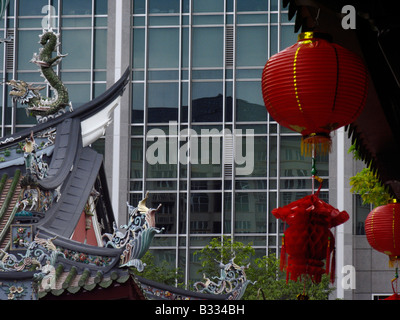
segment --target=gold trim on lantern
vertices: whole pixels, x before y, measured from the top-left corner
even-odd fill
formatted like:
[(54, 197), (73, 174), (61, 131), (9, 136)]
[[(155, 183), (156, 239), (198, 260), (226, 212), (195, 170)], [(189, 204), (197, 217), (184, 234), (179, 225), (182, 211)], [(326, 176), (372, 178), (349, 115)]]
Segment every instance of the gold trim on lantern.
[(314, 37), (314, 32), (310, 31), (308, 32), (304, 32), (299, 34), (298, 37), (298, 41), (313, 39)]
[(321, 154), (325, 155), (331, 151), (331, 146), (332, 142), (330, 137), (329, 134), (321, 133), (312, 133), (310, 134), (302, 137), (301, 144), (301, 154), (307, 156), (312, 156), (313, 151), (318, 152), (316, 153)]
[(393, 206), (393, 220), (392, 225), (393, 241), (393, 248), (396, 248), (395, 241), (395, 213), (396, 215), (395, 208), (397, 207)]
[(298, 47), (294, 56), (293, 71), (293, 79), (294, 85), (295, 95), (298, 105), (300, 111), (303, 112), (303, 110), (299, 99), (297, 87), (296, 74), (296, 69), (297, 59), (298, 53), (301, 47)]
[(326, 33), (307, 31), (309, 32), (304, 32), (299, 34), (298, 37), (298, 42), (306, 43), (310, 43), (314, 41), (312, 40), (322, 39), (326, 40), (330, 42), (332, 41), (332, 37), (328, 34)]

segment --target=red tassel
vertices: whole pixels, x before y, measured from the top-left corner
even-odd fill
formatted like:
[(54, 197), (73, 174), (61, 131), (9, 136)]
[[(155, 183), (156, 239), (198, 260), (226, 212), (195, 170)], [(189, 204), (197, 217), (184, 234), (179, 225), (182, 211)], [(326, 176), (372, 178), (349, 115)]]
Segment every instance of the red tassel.
[(286, 267), (287, 263), (286, 258), (286, 252), (285, 239), (285, 235), (283, 235), (282, 238), (281, 254), (280, 259), (280, 270), (283, 271)]
[(330, 268), (330, 242), (331, 238), (329, 236), (328, 239), (327, 245), (326, 258), (326, 274), (329, 274)]

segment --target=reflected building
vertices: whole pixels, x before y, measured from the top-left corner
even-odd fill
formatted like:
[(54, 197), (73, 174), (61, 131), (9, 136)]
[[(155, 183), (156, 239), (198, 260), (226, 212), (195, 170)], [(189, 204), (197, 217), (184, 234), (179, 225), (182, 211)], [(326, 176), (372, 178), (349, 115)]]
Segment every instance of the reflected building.
[[(288, 21), (287, 9), (283, 9), (280, 0), (126, 0), (120, 6), (109, 3), (109, 15), (120, 18), (124, 30), (131, 30), (122, 35), (122, 61), (133, 66), (130, 96), (126, 101), (131, 110), (121, 109), (119, 117), (123, 120), (116, 129), (112, 124), (106, 136), (106, 160), (108, 172), (129, 173), (129, 179), (109, 180), (114, 197), (118, 194), (120, 209), (119, 222), (126, 220), (125, 200), (134, 203), (141, 199), (145, 191), (149, 191), (151, 206), (163, 205), (157, 216), (157, 224), (166, 228), (166, 233), (157, 236), (151, 249), (159, 260), (168, 260), (183, 271), (185, 283), (201, 279), (202, 275), (197, 273), (199, 263), (192, 253), (207, 244), (213, 238), (225, 235), (246, 244), (252, 243), (259, 257), (269, 253), (279, 254), (282, 227), (271, 213), (271, 209), (298, 199), (311, 192), (311, 160), (300, 154), (300, 135), (279, 126), (269, 115), (264, 107), (260, 81), (263, 68), (268, 58), (282, 49), (297, 41), (293, 22)], [(323, 195), (328, 199), (328, 157), (317, 157), (318, 174), (324, 178)], [(164, 159), (155, 163), (149, 163), (146, 153), (159, 142), (165, 142)], [(244, 174), (237, 169), (245, 165), (235, 157), (239, 152), (246, 157), (247, 143), (251, 143), (252, 170)], [(195, 153), (198, 161), (187, 161), (187, 146)], [(116, 145), (127, 152), (116, 158), (113, 152)], [(198, 136), (198, 146), (189, 141), (188, 134)], [(201, 146), (201, 138), (210, 140), (208, 147)], [(159, 139), (148, 136), (159, 129)], [(252, 140), (247, 140), (247, 130), (253, 130)], [(226, 131), (236, 134), (226, 136)]]
[[(127, 66), (132, 66), (131, 81), (104, 139), (99, 140), (93, 147), (105, 154), (105, 165), (114, 208), (119, 224), (125, 224), (127, 216), (126, 201), (134, 204), (143, 198), (146, 191), (150, 192), (149, 206), (163, 205), (157, 216), (157, 225), (165, 228), (167, 232), (156, 237), (151, 248), (157, 259), (169, 261), (184, 272), (184, 282), (194, 281), (203, 277), (196, 272), (199, 265), (193, 252), (203, 247), (213, 238), (225, 235), (244, 243), (252, 243), (258, 256), (279, 252), (282, 227), (272, 215), (270, 210), (311, 193), (310, 160), (300, 155), (300, 136), (279, 126), (267, 113), (262, 98), (260, 81), (263, 68), (269, 57), (297, 40), (293, 25), (279, 0), (11, 0), (4, 19), (0, 21), (0, 29), (4, 36), (14, 36), (14, 42), (2, 44), (4, 49), (0, 57), (0, 63), (3, 81), (18, 78), (39, 85), (44, 84), (35, 65), (29, 62), (36, 49), (43, 22), (49, 23), (62, 37), (61, 53), (69, 53), (56, 70), (68, 88), (73, 105), (76, 109), (105, 91), (106, 87), (114, 83)], [(1, 132), (3, 136), (32, 125), (35, 120), (26, 116), (24, 106), (14, 102), (8, 96), (7, 87), (3, 86), (0, 95), (2, 101)], [(146, 152), (158, 139), (149, 139), (149, 132), (154, 129), (161, 130), (165, 139), (166, 147), (165, 161), (151, 164), (146, 157)], [(317, 168), (324, 181), (323, 194), (328, 195), (328, 157), (318, 157)], [(184, 161), (188, 153), (178, 153), (189, 146), (193, 153), (195, 148), (187, 134), (198, 136), (197, 161)], [(252, 159), (252, 171), (245, 173), (238, 170), (246, 165), (234, 156), (239, 153)], [(252, 140), (247, 140), (247, 130), (253, 130)], [(201, 139), (208, 139), (207, 147), (201, 144)], [(247, 153), (247, 143), (253, 144)]]
[[(14, 37), (13, 41), (0, 44), (0, 69), (3, 83), (11, 79), (21, 79), (39, 86), (46, 85), (30, 60), (38, 47), (38, 35), (42, 33), (43, 24), (50, 25), (62, 36), (61, 52), (68, 55), (56, 69), (66, 86), (75, 109), (102, 93), (119, 78), (128, 66), (132, 67), (131, 80), (104, 138), (97, 141), (92, 147), (105, 155), (105, 166), (114, 209), (119, 224), (127, 223), (127, 203), (136, 204), (148, 190), (151, 197), (147, 203), (154, 207), (163, 204), (157, 216), (157, 225), (166, 229), (165, 233), (154, 238), (152, 249), (157, 261), (167, 261), (183, 270), (185, 283), (200, 279), (198, 258), (192, 253), (208, 244), (212, 238), (224, 235), (246, 244), (252, 243), (259, 257), (269, 253), (279, 254), (283, 225), (273, 217), (270, 211), (312, 193), (311, 160), (301, 155), (299, 135), (278, 125), (268, 114), (263, 103), (260, 80), (264, 66), (269, 57), (297, 41), (294, 26), (280, 0), (10, 0), (5, 16), (0, 21), (1, 38)], [(358, 252), (374, 257), (365, 243), (364, 221), (371, 208), (362, 204), (360, 197), (351, 195), (347, 180), (361, 169), (361, 163), (355, 163), (347, 152), (351, 143), (339, 129), (333, 138), (332, 150), (329, 156), (316, 155), (317, 174), (324, 179), (320, 196), (324, 201), (353, 213), (340, 232), (342, 245), (337, 246), (337, 266), (356, 265), (358, 274), (368, 271)], [(11, 100), (8, 94), (8, 85), (1, 88), (0, 136), (12, 134), (32, 125), (35, 120), (26, 116), (25, 107)], [(156, 129), (165, 141), (164, 161), (149, 163), (146, 153), (158, 140), (150, 136)], [(372, 292), (383, 293), (384, 281), (379, 289), (367, 288), (368, 281), (357, 286), (356, 294), (369, 298)], [(244, 158), (235, 158), (239, 153), (252, 155), (252, 170), (243, 174)], [(187, 146), (197, 153), (197, 161), (187, 161)], [(199, 137), (197, 149), (188, 139), (188, 134)], [(335, 296), (348, 298), (354, 293), (342, 290)], [(253, 130), (253, 140), (246, 140), (246, 130)], [(354, 244), (355, 238), (364, 241), (358, 249)], [(208, 147), (201, 146), (201, 137), (208, 141)], [(249, 142), (253, 147), (247, 153)], [(225, 132), (241, 134), (230, 135)]]

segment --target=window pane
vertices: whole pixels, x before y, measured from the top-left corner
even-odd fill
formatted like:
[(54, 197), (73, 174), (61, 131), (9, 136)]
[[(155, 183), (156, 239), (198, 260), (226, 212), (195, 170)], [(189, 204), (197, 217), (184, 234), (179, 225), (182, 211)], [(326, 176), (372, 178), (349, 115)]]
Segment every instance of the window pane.
[(79, 107), (90, 100), (90, 85), (88, 84), (66, 84), (67, 89), (68, 87), (69, 97), (72, 103), (73, 108), (75, 109)]
[(178, 83), (149, 83), (148, 86), (148, 122), (168, 122), (172, 120), (177, 120), (178, 114)]
[[(29, 62), (32, 58), (34, 52), (39, 53), (40, 48), (42, 48), (40, 44), (38, 44), (38, 34), (41, 33), (37, 30), (33, 31), (19, 31), (18, 36), (18, 48), (31, 48), (24, 50), (18, 50), (18, 70), (37, 70), (38, 68), (36, 64)], [(20, 80), (28, 81), (24, 79)]]
[(301, 155), (301, 135), (297, 136), (285, 136), (281, 137), (280, 163), (280, 168), (281, 176), (288, 177), (306, 177), (311, 176), (311, 162), (310, 158)]
[(221, 82), (194, 82), (192, 86), (192, 122), (222, 122), (223, 98), (223, 87)]
[(223, 12), (224, 10), (224, 1), (226, 0), (193, 0), (193, 12), (197, 13), (198, 12)]
[(237, 11), (268, 11), (268, 2), (270, 1), (260, 0), (237, 0)]
[(105, 29), (98, 29), (94, 31), (95, 42), (94, 40), (94, 44), (95, 45), (94, 52), (94, 68), (97, 69), (106, 69), (107, 57), (107, 30)]
[(62, 14), (65, 15), (87, 15), (92, 13), (92, 0), (68, 0), (66, 1), (62, 1)]
[(69, 54), (63, 59), (62, 63), (63, 69), (91, 69), (91, 30), (79, 30), (79, 33), (75, 30), (64, 30), (63, 32), (62, 47), (64, 51), (61, 52), (64, 54)]
[(179, 64), (179, 30), (176, 28), (164, 28), (162, 29), (149, 29), (148, 37), (149, 63), (149, 68), (178, 68)]
[(188, 65), (189, 53), (189, 29), (185, 27), (186, 28), (182, 28), (182, 68), (187, 68), (189, 64)]
[(176, 233), (176, 223), (177, 201), (176, 197), (177, 197), (175, 193), (149, 193), (149, 198), (146, 203), (147, 207), (152, 208), (157, 208), (159, 204), (162, 204), (155, 216), (156, 227), (161, 228), (165, 228), (166, 234)]
[(179, 13), (180, 11), (180, 7), (179, 0), (149, 0), (149, 13)]
[(156, 136), (152, 135), (152, 137), (148, 136), (146, 139), (147, 145), (146, 151), (147, 171), (147, 178), (177, 178), (177, 167), (176, 154), (174, 159), (170, 159), (170, 155), (174, 152), (170, 152), (170, 148), (177, 148), (176, 139), (175, 141), (167, 136), (163, 135)]
[(48, 0), (34, 0), (36, 1), (28, 0), (20, 0), (18, 8), (19, 8), (19, 13), (21, 16), (38, 15), (43, 15), (43, 13), (41, 13), (43, 7), (48, 5)]
[(140, 83), (135, 83), (134, 85), (133, 83), (132, 104), (132, 122), (135, 123), (142, 123), (144, 119), (144, 84)]
[(133, 2), (133, 13), (136, 14), (144, 14), (145, 12), (145, 0), (136, 0), (134, 1)]
[(193, 42), (192, 49), (193, 67), (223, 67), (223, 28), (212, 27), (210, 28), (193, 28)]
[(144, 58), (145, 46), (144, 48), (145, 40), (145, 31), (144, 29), (140, 29), (134, 28), (133, 31), (133, 68), (144, 68)]
[(95, 0), (95, 14), (107, 14), (108, 12), (108, 0)]
[(267, 27), (261, 26), (255, 26), (253, 27), (237, 27), (237, 44), (236, 48), (237, 52), (236, 60), (237, 66), (264, 66), (267, 60), (268, 44), (268, 38)]
[[(267, 137), (253, 137), (250, 140), (250, 136), (244, 136), (245, 130), (242, 136), (237, 135), (237, 143), (240, 143), (239, 137), (242, 141), (241, 146), (242, 146), (241, 150), (236, 150), (237, 153), (241, 153), (242, 160), (243, 164), (236, 164), (236, 168), (242, 168), (242, 170), (240, 171), (236, 169), (238, 176), (263, 177), (267, 177)], [(254, 142), (254, 146), (247, 146), (247, 144), (250, 144)], [(252, 154), (252, 148), (254, 151)]]
[[(197, 155), (193, 155), (190, 159), (191, 165), (191, 178), (201, 177), (206, 178), (221, 177), (222, 173), (222, 139), (215, 138), (209, 137), (207, 140), (205, 136), (197, 139)], [(193, 151), (194, 147), (195, 149), (193, 142), (191, 145)], [(209, 189), (211, 189), (211, 185), (209, 185)], [(192, 187), (196, 187), (193, 184)]]
[(192, 193), (190, 197), (191, 197), (190, 216), (190, 233), (194, 234), (205, 233), (221, 233), (221, 193)]
[[(142, 178), (143, 176), (143, 139), (131, 139), (131, 155), (130, 178), (133, 179), (138, 178)], [(135, 205), (137, 204), (133, 204), (131, 205)]]
[(294, 33), (294, 26), (292, 25), (282, 25), (281, 28), (281, 33), (280, 42), (281, 40), (280, 46), (281, 50), (282, 50), (296, 43), (298, 34), (296, 33)]
[(259, 82), (247, 81), (237, 81), (236, 92), (237, 116), (237, 121), (267, 121), (267, 112), (264, 104)]
[(235, 208), (236, 212), (235, 223), (235, 232), (240, 233), (266, 233), (266, 208), (267, 198), (265, 193), (237, 192), (235, 195)]

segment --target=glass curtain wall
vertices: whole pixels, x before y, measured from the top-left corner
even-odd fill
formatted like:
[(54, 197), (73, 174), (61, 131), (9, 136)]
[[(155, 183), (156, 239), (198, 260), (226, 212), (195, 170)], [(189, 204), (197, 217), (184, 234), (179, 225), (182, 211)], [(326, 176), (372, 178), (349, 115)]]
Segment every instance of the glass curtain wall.
[[(203, 278), (197, 272), (199, 265), (192, 253), (207, 244), (214, 237), (225, 235), (246, 244), (252, 243), (259, 257), (272, 252), (278, 254), (283, 226), (270, 214), (273, 208), (284, 205), (311, 193), (311, 159), (301, 155), (299, 135), (279, 126), (269, 115), (264, 107), (260, 81), (263, 68), (269, 57), (297, 41), (293, 23), (287, 20), (288, 13), (282, 8), (279, 0), (132, 0), (132, 102), (130, 168), (130, 203), (136, 204), (148, 189), (151, 194), (147, 205), (155, 207), (162, 202), (161, 211), (156, 215), (158, 227), (166, 227), (166, 232), (156, 237), (151, 248), (157, 259), (169, 261), (184, 271), (186, 283)], [(325, 179), (321, 195), (324, 200), (328, 200), (328, 156), (317, 158), (318, 175)]]
[[(16, 132), (21, 128), (28, 127), (36, 123), (36, 119), (27, 116), (23, 105), (13, 102), (8, 95), (9, 87), (4, 85), (5, 80), (18, 79), (38, 85), (45, 85), (44, 80), (41, 76), (36, 65), (30, 62), (34, 53), (39, 53), (38, 35), (42, 34), (43, 27), (52, 27), (56, 33), (60, 33), (61, 41), (60, 52), (67, 55), (62, 61), (56, 70), (69, 91), (70, 99), (75, 110), (106, 90), (107, 48), (107, 32), (108, 0), (11, 0), (4, 18), (0, 20), (0, 38), (14, 37), (12, 41), (0, 44), (1, 48), (0, 59), (0, 69), (2, 80), (2, 86), (0, 92), (1, 106), (1, 136)], [(52, 92), (48, 89), (40, 91), (43, 96), (50, 96)], [(99, 145), (103, 145), (100, 140)]]

